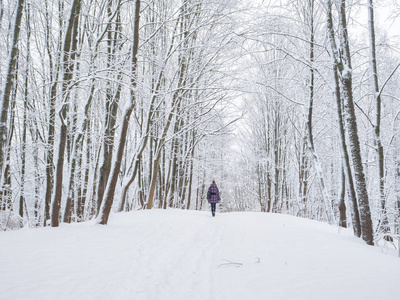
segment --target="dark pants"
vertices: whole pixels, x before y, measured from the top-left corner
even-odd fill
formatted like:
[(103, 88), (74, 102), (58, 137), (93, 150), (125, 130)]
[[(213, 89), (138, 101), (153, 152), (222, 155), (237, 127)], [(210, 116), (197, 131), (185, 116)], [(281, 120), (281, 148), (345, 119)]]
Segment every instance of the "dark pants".
[(211, 211), (214, 216), (216, 209), (216, 203), (211, 203)]

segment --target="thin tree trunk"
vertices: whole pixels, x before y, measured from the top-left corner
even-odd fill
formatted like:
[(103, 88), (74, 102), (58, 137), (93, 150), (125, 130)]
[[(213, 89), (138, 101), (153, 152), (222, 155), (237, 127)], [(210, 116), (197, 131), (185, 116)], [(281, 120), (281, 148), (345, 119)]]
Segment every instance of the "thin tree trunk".
[(393, 242), (393, 238), (390, 235), (390, 229), (387, 214), (385, 194), (385, 186), (384, 163), (384, 151), (381, 139), (381, 94), (379, 86), (377, 69), (376, 48), (375, 34), (374, 15), (374, 9), (373, 0), (368, 0), (368, 17), (370, 52), (370, 66), (373, 94), (375, 102), (375, 118), (374, 135), (378, 167), (379, 191), (381, 207), (379, 224), (378, 227), (380, 231), (384, 234), (384, 238)]
[(271, 208), (274, 213), (278, 212), (277, 206), (279, 201), (280, 195), (280, 188), (281, 188), (279, 184), (281, 174), (280, 173), (280, 162), (281, 164), (280, 157), (280, 145), (280, 137), (281, 139), (280, 132), (280, 116), (279, 109), (277, 106), (276, 109), (274, 117), (274, 133), (273, 131), (274, 137), (274, 172), (274, 182), (273, 180), (274, 188), (274, 198), (271, 204)]
[(61, 96), (60, 98), (63, 102), (59, 114), (61, 121), (60, 136), (55, 177), (55, 187), (52, 201), (51, 222), (51, 227), (58, 227), (59, 223), (59, 214), (61, 205), (63, 177), (64, 159), (67, 137), (67, 127), (66, 120), (69, 103), (68, 104), (70, 91), (68, 90), (73, 75), (74, 61), (72, 61), (73, 54), (72, 52), (76, 50), (76, 36), (78, 28), (80, 9), (81, 7), (80, 0), (74, 0), (71, 4), (71, 10), (63, 45), (61, 70), (63, 73), (63, 78)]
[(309, 96), (308, 123), (307, 121), (308, 135), (308, 141), (309, 149), (312, 155), (316, 171), (321, 192), (325, 205), (326, 212), (329, 224), (335, 224), (335, 220), (329, 195), (327, 189), (325, 185), (324, 179), (322, 171), (322, 167), (320, 163), (315, 149), (312, 130), (313, 105), (314, 99), (314, 71), (313, 67), (314, 59), (314, 1), (310, 0), (309, 3), (310, 41), (309, 55), (310, 59), (311, 67), (310, 69)]
[[(39, 174), (39, 159), (38, 142), (37, 144), (38, 138), (38, 132), (37, 128), (33, 129), (31, 127), (31, 134), (33, 145), (33, 150), (32, 148), (33, 156), (34, 175), (35, 177), (34, 184), (34, 210), (35, 226), (39, 226), (44, 224), (41, 221), (40, 205), (41, 199), (40, 190), (42, 185), (41, 180)], [(44, 219), (44, 214), (43, 217)]]
[[(118, 106), (121, 94), (121, 87), (119, 83), (114, 97), (112, 90), (111, 83), (108, 82), (105, 107), (105, 119), (104, 138), (102, 147), (103, 151), (102, 163), (100, 168), (99, 181), (97, 185), (97, 213), (99, 213), (111, 170), (114, 145), (115, 128)], [(114, 28), (110, 28), (113, 15), (114, 15), (111, 9), (113, 0), (108, 0), (107, 5), (107, 12), (109, 19), (107, 34), (107, 68), (111, 68), (115, 62), (115, 57), (116, 41), (118, 37), (119, 25)], [(110, 71), (108, 76), (112, 76)], [(121, 73), (117, 76), (120, 77)]]
[(156, 184), (158, 174), (158, 170), (160, 165), (161, 152), (161, 149), (164, 145), (165, 140), (170, 124), (171, 124), (173, 115), (174, 115), (175, 107), (174, 102), (168, 115), (167, 122), (164, 128), (161, 139), (160, 138), (156, 152), (156, 156), (153, 162), (152, 177), (151, 175), (150, 186), (149, 191), (147, 199), (147, 209), (152, 209), (153, 205), (153, 200), (154, 200)]
[(135, 153), (133, 161), (134, 166), (132, 174), (129, 179), (123, 182), (122, 187), (122, 195), (119, 204), (118, 211), (121, 212), (125, 205), (127, 193), (130, 186), (134, 181), (139, 170), (143, 152), (146, 148), (147, 144), (149, 140), (152, 121), (152, 112), (154, 104), (157, 96), (153, 95), (151, 104), (149, 110), (149, 112), (144, 133), (140, 141), (138, 148)]
[(341, 169), (340, 184), (339, 192), (338, 196), (339, 196), (338, 202), (339, 214), (339, 226), (345, 228), (347, 228), (346, 206), (345, 203), (345, 189), (346, 191), (345, 184), (345, 175), (344, 168), (342, 165)]
[[(49, 59), (50, 79), (51, 83), (49, 99), (48, 134), (46, 144), (46, 182), (44, 208), (43, 226), (47, 226), (47, 221), (51, 219), (50, 212), (51, 202), (54, 180), (54, 150), (55, 128), (55, 110), (60, 64), (61, 54), (59, 53), (56, 54), (55, 64), (53, 66), (53, 56), (51, 52), (51, 44), (50, 40), (51, 32), (51, 25), (47, 2), (46, 3), (45, 11), (46, 17), (46, 48)], [(62, 21), (60, 16), (59, 36), (61, 40), (62, 34)], [(59, 40), (57, 49), (61, 52), (62, 43)]]
[[(185, 73), (187, 69), (189, 61), (189, 57), (188, 59), (183, 52), (179, 58), (179, 64), (178, 79), (177, 88), (172, 97), (171, 109), (170, 109), (162, 134), (155, 151), (156, 155), (153, 161), (153, 166), (149, 192), (147, 199), (147, 209), (151, 209), (153, 206), (153, 202), (155, 194), (156, 183), (157, 179), (158, 171), (160, 165), (161, 151), (164, 146), (165, 141), (168, 130), (172, 122), (174, 115), (179, 108), (182, 98), (187, 92), (188, 90), (183, 90), (182, 88), (185, 84)], [(184, 31), (184, 23), (186, 2), (181, 8), (181, 31)], [(186, 30), (183, 34), (183, 45), (186, 46), (183, 50), (187, 50), (186, 39), (188, 33)], [(171, 174), (172, 176), (171, 180), (174, 180), (174, 174)]]
[(168, 203), (168, 199), (170, 187), (170, 180), (172, 168), (172, 161), (170, 158), (168, 166), (168, 170), (166, 180), (166, 184), (165, 193), (163, 201), (163, 209), (167, 209)]
[(30, 47), (29, 49), (31, 31), (30, 30), (30, 6), (28, 3), (26, 6), (26, 17), (27, 21), (26, 22), (27, 40), (26, 61), (25, 71), (24, 94), (24, 100), (23, 123), (22, 142), (21, 149), (22, 147), (21, 160), (21, 181), (19, 210), (19, 214), (22, 219), (24, 215), (25, 195), (25, 181), (26, 159), (26, 153), (27, 131), (27, 121), (28, 99), (29, 71)]
[(140, 6), (140, 0), (135, 0), (134, 17), (133, 36), (131, 50), (131, 93), (129, 106), (126, 109), (122, 117), (122, 124), (118, 148), (115, 157), (111, 175), (108, 181), (107, 186), (102, 203), (100, 211), (98, 223), (105, 225), (107, 224), (109, 216), (113, 203), (115, 190), (121, 166), (121, 162), (124, 152), (128, 129), (130, 116), (135, 106), (136, 101), (135, 88), (137, 85), (137, 58), (139, 42), (139, 28)]
[(81, 186), (81, 190), (78, 202), (77, 209), (77, 215), (78, 221), (83, 221), (85, 218), (85, 211), (87, 195), (88, 191), (89, 177), (89, 173), (90, 151), (91, 143), (92, 139), (90, 137), (89, 132), (89, 128), (91, 125), (91, 123), (89, 119), (88, 125), (86, 129), (87, 142), (86, 143), (86, 163), (87, 165), (84, 170), (84, 181), (82, 185)]
[[(179, 147), (176, 135), (179, 126), (177, 118), (178, 113), (177, 113), (175, 118), (174, 131), (173, 133), (174, 137), (172, 138), (171, 145), (171, 175), (169, 185), (168, 205), (169, 207), (173, 207), (174, 200), (176, 191), (175, 192), (176, 188), (178, 173), (178, 167), (177, 169), (178, 163), (177, 164), (178, 147)], [(179, 112), (179, 108), (178, 107), (177, 112)]]
[(308, 193), (308, 188), (309, 166), (309, 162), (308, 158), (306, 154), (308, 146), (307, 137), (308, 137), (307, 130), (304, 131), (306, 131), (303, 138), (301, 140), (300, 160), (299, 173), (299, 180), (300, 208), (302, 213), (302, 217), (306, 217), (307, 213)]
[(194, 128), (192, 131), (192, 146), (190, 158), (189, 178), (188, 191), (188, 196), (187, 209), (189, 210), (191, 205), (192, 189), (193, 176), (194, 166), (195, 148), (195, 142), (196, 132)]
[(91, 103), (93, 99), (94, 88), (94, 84), (92, 81), (91, 89), (85, 106), (84, 113), (84, 119), (83, 119), (79, 129), (76, 132), (72, 144), (72, 152), (70, 166), (69, 186), (68, 190), (67, 203), (65, 210), (64, 217), (64, 222), (71, 223), (72, 203), (74, 201), (73, 192), (75, 183), (74, 179), (76, 175), (76, 164), (80, 160), (82, 155), (82, 151), (78, 151), (77, 147), (82, 150), (83, 141), (84, 137), (84, 132), (86, 132), (89, 120), (89, 110)]

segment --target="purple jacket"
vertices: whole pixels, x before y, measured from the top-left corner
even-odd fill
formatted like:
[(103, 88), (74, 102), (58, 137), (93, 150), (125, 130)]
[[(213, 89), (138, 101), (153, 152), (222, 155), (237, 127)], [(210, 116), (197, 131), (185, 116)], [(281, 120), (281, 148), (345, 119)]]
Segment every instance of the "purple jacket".
[(209, 187), (207, 195), (207, 199), (209, 203), (218, 203), (220, 201), (220, 197), (218, 187), (217, 188), (216, 184), (213, 184)]

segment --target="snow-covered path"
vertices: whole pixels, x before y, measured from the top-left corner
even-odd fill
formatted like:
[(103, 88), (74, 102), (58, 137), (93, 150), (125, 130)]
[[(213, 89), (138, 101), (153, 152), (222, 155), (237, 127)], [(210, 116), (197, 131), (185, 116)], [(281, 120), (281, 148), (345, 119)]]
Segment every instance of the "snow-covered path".
[(278, 214), (244, 213), (219, 214), (214, 218), (207, 212), (172, 210), (153, 210), (114, 214), (110, 218), (108, 227), (92, 223), (63, 225), (59, 228), (47, 228), (0, 233), (0, 299), (139, 299), (150, 300), (169, 299), (173, 300), (202, 299), (239, 299), (400, 299), (400, 261), (394, 250), (367, 246), (348, 231), (317, 222)]

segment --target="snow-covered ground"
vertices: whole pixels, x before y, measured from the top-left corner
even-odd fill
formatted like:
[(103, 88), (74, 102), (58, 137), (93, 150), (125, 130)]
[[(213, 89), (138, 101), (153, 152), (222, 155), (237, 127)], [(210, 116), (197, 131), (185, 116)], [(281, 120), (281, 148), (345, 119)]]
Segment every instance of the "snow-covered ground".
[(150, 300), (169, 299), (173, 300), (254, 299), (385, 299), (400, 299), (400, 261), (394, 249), (368, 246), (358, 239), (354, 238), (349, 230), (341, 230), (323, 223), (284, 215), (260, 213), (234, 213), (218, 214), (214, 219), (209, 212), (174, 210), (153, 210), (127, 213), (111, 214), (108, 227), (91, 223), (63, 225), (59, 228), (24, 229), (15, 232), (0, 232), (0, 299), (141, 299)]

